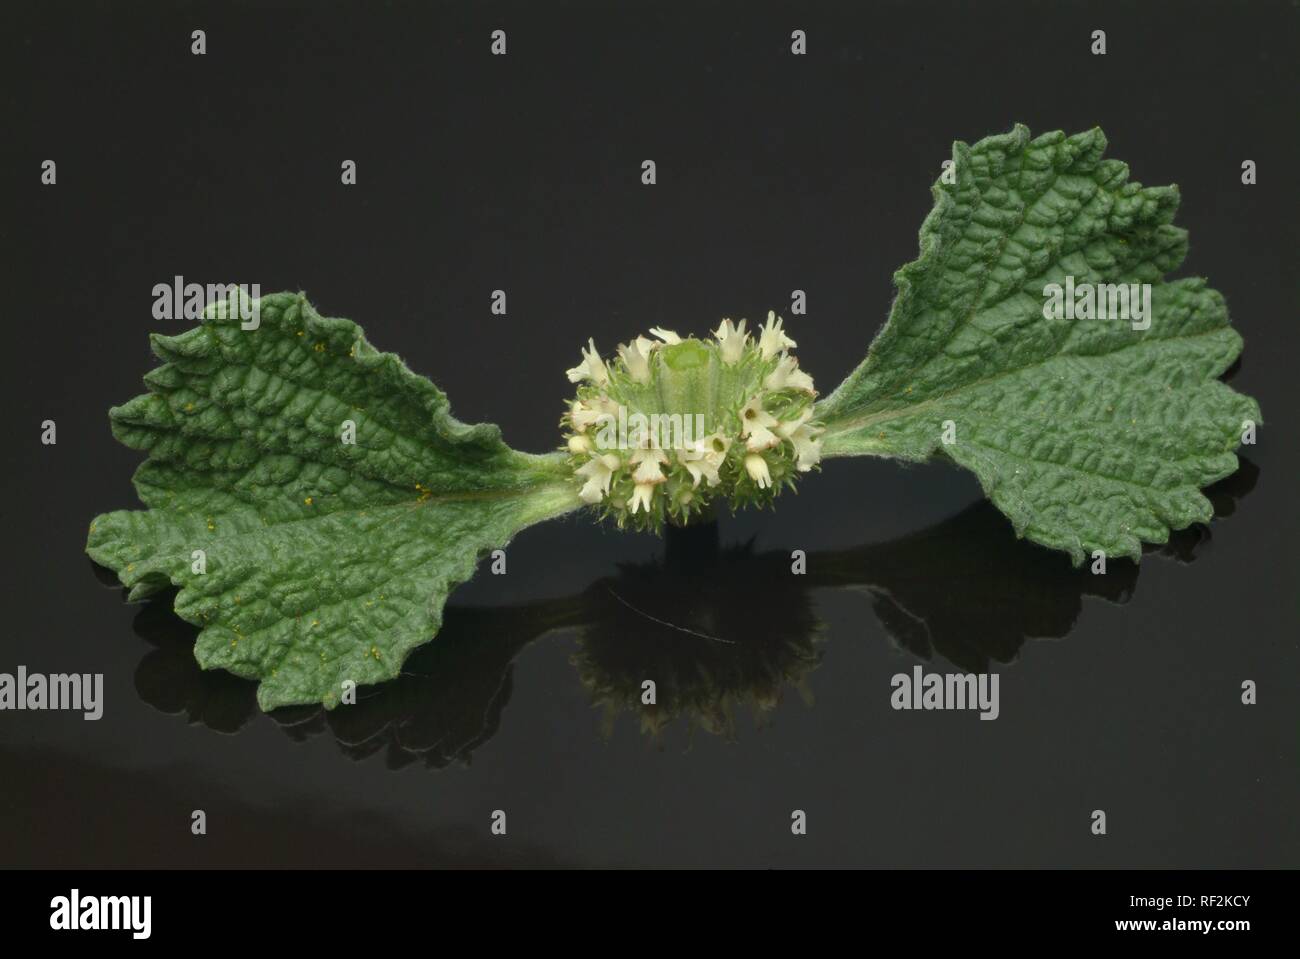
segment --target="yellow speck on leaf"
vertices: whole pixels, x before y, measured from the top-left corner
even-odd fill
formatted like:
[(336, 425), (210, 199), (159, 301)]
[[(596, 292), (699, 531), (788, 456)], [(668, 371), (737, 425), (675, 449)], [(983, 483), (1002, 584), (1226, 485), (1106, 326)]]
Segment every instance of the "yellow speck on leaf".
[(184, 408), (186, 412), (192, 412), (194, 409), (194, 404), (191, 402), (186, 403)]
[(314, 350), (319, 353), (324, 352), (326, 347), (324, 342), (317, 342), (314, 347)]
[(309, 496), (304, 499), (304, 503), (307, 505), (313, 505), (313, 498)]

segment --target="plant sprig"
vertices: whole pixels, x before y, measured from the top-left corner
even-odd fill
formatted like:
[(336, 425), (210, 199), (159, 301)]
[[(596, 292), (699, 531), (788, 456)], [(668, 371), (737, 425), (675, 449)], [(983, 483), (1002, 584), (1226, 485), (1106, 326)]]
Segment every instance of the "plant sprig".
[[(1165, 280), (1187, 254), (1186, 232), (1172, 225), (1178, 190), (1130, 183), (1126, 165), (1102, 158), (1106, 140), (1099, 130), (1037, 137), (1018, 125), (1010, 133), (954, 147), (952, 173), (934, 185), (935, 207), (921, 228), (921, 256), (894, 274), (899, 296), (863, 362), (824, 400), (791, 354), (795, 345), (774, 315), (754, 334), (729, 321), (701, 340), (662, 329), (625, 345), (607, 362), (591, 344), (568, 378), (577, 385), (559, 451), (537, 455), (510, 450), (493, 425), (468, 426), (452, 418), (445, 395), (394, 355), (375, 350), (352, 321), (320, 316), (300, 293), (262, 297), (257, 329), (242, 329), (234, 303), (215, 304), (194, 330), (150, 339), (163, 364), (144, 377), (149, 392), (109, 411), (115, 437), (148, 455), (134, 479), (144, 510), (108, 512), (90, 524), (88, 555), (114, 570), (136, 600), (174, 584), (177, 614), (201, 627), (195, 650), (200, 664), (257, 680), (261, 708), (318, 702), (333, 708), (355, 687), (393, 678), (410, 650), (436, 635), (449, 591), (471, 576), (479, 559), (534, 523), (583, 508), (640, 529), (693, 521), (713, 501), (763, 506), (825, 458), (868, 454), (919, 462), (939, 455), (971, 470), (1020, 536), (1069, 554), (1077, 566), (1090, 553), (1139, 558), (1142, 545), (1212, 515), (1201, 488), (1235, 471), (1242, 434), (1260, 422), (1258, 405), (1217, 380), (1242, 349), (1220, 295), (1199, 279)], [(1147, 290), (1150, 308), (1143, 320), (1054, 315), (1045, 304), (1049, 289)], [(702, 430), (675, 445), (646, 434), (602, 444), (598, 428), (619, 415), (701, 416)]]

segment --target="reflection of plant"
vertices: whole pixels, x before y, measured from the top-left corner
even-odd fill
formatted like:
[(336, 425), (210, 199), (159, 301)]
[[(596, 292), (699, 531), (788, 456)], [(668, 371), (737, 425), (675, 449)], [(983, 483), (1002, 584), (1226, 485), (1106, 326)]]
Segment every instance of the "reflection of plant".
[[(621, 711), (639, 716), (642, 731), (656, 738), (680, 718), (690, 728), (735, 738), (737, 712), (750, 711), (761, 725), (790, 687), (811, 704), (809, 675), (822, 659), (823, 626), (814, 613), (806, 577), (792, 576), (788, 552), (755, 553), (749, 544), (719, 550), (716, 524), (671, 530), (664, 560), (621, 567), (617, 576), (594, 584), (582, 596), (588, 611), (572, 662), (594, 705), (603, 707), (606, 735)], [(654, 681), (654, 704), (642, 702), (645, 681)]]
[(653, 704), (643, 704), (641, 675), (609, 671), (609, 664), (596, 661), (597, 651), (584, 643), (572, 659), (581, 680), (591, 693), (593, 704), (604, 707), (603, 733), (610, 737), (618, 712), (639, 713), (641, 731), (656, 738), (675, 721), (684, 717), (689, 729), (700, 728), (712, 734), (734, 739), (736, 707), (752, 709), (755, 725), (763, 725), (769, 713), (781, 703), (785, 685), (793, 686), (807, 705), (812, 705), (812, 695), (806, 676), (820, 663), (820, 654), (811, 643), (801, 643), (792, 639), (762, 650), (748, 649), (731, 655), (728, 661), (704, 662), (710, 657), (682, 658), (664, 649), (658, 650), (645, 675), (657, 676), (657, 701)]
[[(581, 632), (578, 648), (571, 659), (594, 704), (605, 708), (604, 727), (608, 736), (620, 711), (639, 714), (641, 729), (656, 738), (679, 718), (689, 727), (734, 739), (736, 710), (750, 709), (759, 725), (782, 700), (786, 686), (794, 688), (809, 705), (813, 700), (807, 677), (820, 664), (823, 629), (798, 578), (789, 574), (788, 557), (754, 557), (747, 546), (724, 552), (703, 571), (698, 567), (687, 573), (654, 563), (623, 569), (617, 580), (598, 583), (587, 594), (594, 616)], [(654, 682), (654, 704), (643, 703), (646, 681)], [(756, 594), (764, 595), (764, 603), (752, 602)]]

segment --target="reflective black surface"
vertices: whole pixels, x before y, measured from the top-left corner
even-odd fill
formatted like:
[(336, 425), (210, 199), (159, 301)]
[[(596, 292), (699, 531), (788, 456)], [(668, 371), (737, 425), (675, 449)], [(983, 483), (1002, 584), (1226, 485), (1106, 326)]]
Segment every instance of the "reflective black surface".
[[(738, 740), (737, 713), (746, 713), (761, 727), (791, 690), (812, 707), (811, 674), (822, 662), (827, 625), (817, 616), (816, 597), (821, 590), (844, 590), (865, 596), (889, 643), (923, 661), (968, 672), (985, 672), (1016, 661), (1026, 641), (1068, 637), (1088, 596), (1123, 605), (1134, 594), (1140, 566), (1126, 562), (1104, 576), (1049, 561), (1041, 549), (1014, 539), (996, 508), (983, 502), (934, 527), (884, 544), (804, 554), (804, 572), (795, 574), (791, 550), (756, 552), (753, 540), (721, 548), (718, 522), (667, 531), (662, 557), (625, 565), (573, 596), (497, 608), (451, 607), (439, 638), (410, 657), (399, 680), (363, 691), (354, 707), (329, 712), (309, 707), (277, 710), (272, 716), (296, 742), (328, 731), (346, 756), (360, 760), (381, 753), (390, 769), (419, 760), (432, 769), (470, 761), (474, 750), (495, 735), (512, 692), (514, 659), (532, 643), (559, 633), (576, 639), (569, 660), (593, 704), (603, 710), (602, 734), (608, 738), (624, 712), (658, 745), (676, 727)], [(220, 732), (235, 733), (258, 713), (253, 684), (199, 668), (192, 653), (197, 629), (172, 614), (170, 594), (145, 604), (133, 623), (136, 634), (157, 647), (143, 658), (136, 672), (136, 690), (153, 707)], [(1146, 554), (1190, 563), (1210, 538), (1205, 526), (1181, 531)], [(1223, 516), (1253, 487), (1258, 469), (1247, 460), (1241, 472), (1208, 490)], [(655, 703), (644, 702), (646, 680), (655, 683)]]
[[(2, 158), (17, 220), (3, 220), (10, 269), (3, 444), (6, 608), (0, 668), (105, 673), (105, 717), (0, 712), (0, 864), (433, 864), (1300, 865), (1296, 475), (1296, 243), (1293, 10), (1283, 4), (1222, 5), (879, 5), (796, 13), (747, 5), (686, 13), (655, 6), (616, 16), (594, 6), (457, 12), (386, 7), (359, 21), (344, 7), (25, 10), (5, 32), (4, 95), (14, 139)], [(169, 613), (169, 596), (136, 606), (81, 553), (90, 517), (135, 504), (128, 480), (139, 457), (111, 441), (105, 410), (139, 391), (151, 332), (182, 327), (150, 319), (151, 286), (174, 275), (306, 290), (323, 312), (349, 316), (447, 391), (460, 418), (498, 422), (517, 448), (550, 447), (579, 345), (593, 334), (604, 349), (654, 324), (699, 332), (726, 315), (758, 318), (806, 289), (809, 315), (786, 318), (804, 365), (827, 390), (854, 365), (889, 308), (892, 270), (915, 255), (917, 230), (949, 141), (1007, 129), (1017, 119), (1037, 130), (1102, 125), (1137, 180), (1180, 183), (1193, 250), (1186, 267), (1223, 290), (1247, 348), (1231, 382), (1260, 399), (1267, 421), (1238, 474), (1211, 489), (1217, 518), (1099, 576), (1017, 539), (971, 478), (951, 466), (832, 460), (769, 513), (745, 513), (659, 541), (569, 518), (525, 531), (510, 547), (507, 576), (481, 574), (454, 594), (442, 634), (354, 707), (259, 712), (251, 684), (194, 665), (192, 629)], [(1000, 717), (892, 710), (890, 677), (919, 663), (934, 671), (993, 670), (1001, 676)], [(505, 60), (486, 57), (487, 35), (503, 23), (511, 39)], [(789, 30), (809, 30), (810, 56), (788, 56)], [(337, 171), (343, 158), (358, 160), (359, 185), (343, 189)], [(1086, 54), (1091, 29), (1110, 37), (1105, 62)], [(189, 56), (189, 30), (208, 29), (208, 57)], [(58, 187), (39, 186), (39, 161), (59, 160)], [(659, 185), (639, 185), (641, 160), (659, 162)], [(40, 446), (39, 423), (57, 420), (59, 444)], [(509, 291), (508, 316), (487, 311), (496, 288)], [(1259, 184), (1239, 184), (1245, 158), (1259, 163)], [(1107, 811), (1108, 836), (1091, 835), (1089, 814)], [(790, 835), (793, 809), (808, 813), (808, 835)], [(209, 835), (190, 835), (191, 810), (202, 808)], [(1241, 705), (1242, 681), (1258, 682), (1259, 704)], [(644, 680), (658, 684), (654, 709), (639, 702)], [(488, 831), (496, 809), (508, 814), (506, 837)], [(805, 551), (806, 574), (791, 574), (792, 550)]]

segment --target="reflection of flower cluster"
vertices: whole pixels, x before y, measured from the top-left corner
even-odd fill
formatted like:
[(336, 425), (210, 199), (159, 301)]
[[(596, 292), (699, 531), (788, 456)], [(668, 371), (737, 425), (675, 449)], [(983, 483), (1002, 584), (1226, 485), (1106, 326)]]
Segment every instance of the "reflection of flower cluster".
[[(588, 596), (590, 619), (584, 626), (571, 659), (594, 705), (602, 709), (605, 734), (611, 735), (619, 715), (630, 714), (638, 720), (642, 732), (658, 740), (674, 725), (734, 739), (743, 716), (748, 713), (756, 726), (766, 725), (790, 689), (811, 705), (810, 673), (819, 665), (824, 634), (799, 577), (789, 575), (788, 555), (751, 556), (748, 547), (736, 548), (712, 562), (699, 558), (707, 552), (696, 543), (687, 566), (648, 564), (623, 567), (618, 578), (594, 585)], [(654, 682), (654, 696), (647, 695), (647, 679)], [(673, 627), (662, 617), (672, 617), (681, 621)], [(753, 603), (756, 594), (766, 597), (764, 604)]]
[(606, 664), (594, 661), (588, 648), (583, 646), (571, 659), (595, 706), (603, 707), (602, 726), (605, 737), (611, 736), (618, 716), (626, 712), (638, 716), (641, 732), (657, 740), (680, 719), (689, 732), (697, 729), (734, 741), (737, 735), (736, 712), (751, 712), (755, 726), (762, 727), (782, 700), (785, 686), (792, 686), (806, 705), (813, 701), (807, 675), (820, 663), (820, 654), (812, 645), (814, 637), (805, 642), (789, 641), (773, 648), (750, 654), (750, 661), (744, 664), (728, 664), (713, 672), (685, 659), (667, 683), (659, 684), (657, 704), (645, 705), (643, 680), (638, 676), (615, 675), (605, 670)]
[(711, 339), (682, 338), (670, 330), (652, 328), (653, 340), (642, 336), (617, 348), (617, 357), (606, 364), (591, 342), (567, 377), (580, 386), (563, 421), (569, 454), (584, 502), (599, 506), (621, 526), (658, 530), (665, 520), (683, 525), (717, 498), (729, 501), (732, 507), (768, 504), (783, 486), (793, 486), (798, 473), (810, 471), (821, 459), (821, 426), (813, 421), (814, 383), (790, 352), (797, 345), (782, 330), (782, 320), (771, 313), (755, 338), (745, 331), (746, 321), (723, 320)]

